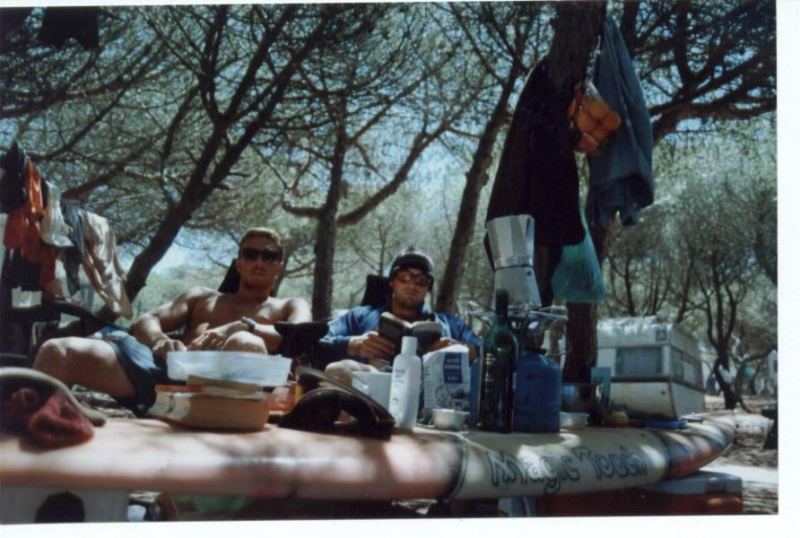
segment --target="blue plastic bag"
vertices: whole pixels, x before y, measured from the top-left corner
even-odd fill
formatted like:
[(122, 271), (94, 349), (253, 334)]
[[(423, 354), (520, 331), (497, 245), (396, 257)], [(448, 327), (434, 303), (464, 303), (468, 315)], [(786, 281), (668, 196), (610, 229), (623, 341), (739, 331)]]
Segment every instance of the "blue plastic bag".
[(562, 254), (551, 279), (551, 286), (555, 296), (568, 302), (579, 303), (591, 303), (598, 302), (605, 296), (606, 290), (603, 277), (584, 213), (581, 206), (580, 211), (581, 220), (584, 230), (584, 238), (582, 242), (574, 245), (567, 245), (562, 248)]

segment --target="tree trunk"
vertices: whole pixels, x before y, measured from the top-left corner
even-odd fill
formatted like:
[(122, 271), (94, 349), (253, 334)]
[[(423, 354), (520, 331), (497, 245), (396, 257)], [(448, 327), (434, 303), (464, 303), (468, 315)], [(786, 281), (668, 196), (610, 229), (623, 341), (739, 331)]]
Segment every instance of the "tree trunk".
[(596, 331), (597, 315), (597, 308), (595, 304), (568, 303), (567, 307), (569, 320), (567, 324), (566, 333), (567, 346), (565, 363), (562, 374), (563, 381), (567, 383), (584, 383), (591, 381), (591, 368), (596, 363), (597, 347), (597, 335)]
[[(556, 7), (558, 16), (555, 23), (555, 32), (552, 44), (547, 56), (548, 70), (551, 82), (558, 92), (565, 95), (571, 93), (578, 81), (584, 76), (590, 52), (595, 45), (601, 31), (606, 9), (606, 2), (570, 2), (558, 3)], [(597, 351), (596, 326), (597, 318), (597, 308), (595, 304), (568, 304), (569, 319), (566, 332), (567, 338), (567, 352), (563, 373), (564, 382), (590, 382), (591, 367), (596, 363)], [(592, 236), (600, 261), (605, 258), (607, 241), (609, 234), (607, 228), (592, 230)], [(549, 289), (549, 282), (540, 283), (540, 289)], [(563, 129), (567, 129), (566, 115)]]
[(335, 222), (338, 199), (333, 207), (326, 207), (317, 223), (316, 240), (314, 250), (316, 259), (314, 267), (313, 282), (312, 315), (315, 320), (326, 318), (330, 316), (332, 300), (333, 272), (333, 264), (335, 252), (336, 232)]
[(333, 272), (337, 229), (336, 231), (337, 215), (341, 194), (344, 170), (344, 162), (347, 149), (347, 135), (344, 123), (344, 113), (346, 106), (342, 102), (340, 112), (339, 125), (331, 163), (330, 181), (325, 203), (318, 220), (316, 233), (312, 304), (312, 315), (314, 320), (324, 319), (330, 316), (332, 302)]
[(472, 164), (466, 176), (466, 182), (450, 247), (447, 264), (441, 283), (435, 306), (435, 311), (452, 313), (456, 312), (455, 303), (459, 290), (468, 247), (472, 240), (474, 231), (481, 191), (488, 182), (488, 170), (491, 164), (492, 152), (498, 134), (502, 127), (510, 98), (515, 82), (519, 75), (519, 69), (514, 66), (502, 90), (501, 95), (485, 128), (473, 157)]
[(147, 278), (153, 267), (160, 261), (172, 244), (185, 223), (191, 218), (192, 212), (204, 202), (210, 192), (199, 188), (199, 192), (194, 193), (197, 189), (192, 189), (192, 195), (188, 188), (181, 201), (172, 211), (168, 212), (164, 220), (148, 244), (135, 258), (127, 275), (126, 284), (126, 292), (131, 302), (146, 284)]
[[(567, 351), (563, 373), (563, 381), (572, 383), (587, 382), (591, 381), (591, 368), (596, 364), (597, 356), (597, 335), (596, 328), (598, 319), (596, 303), (567, 303), (568, 319), (566, 335), (567, 343)], [(611, 235), (611, 223), (604, 227), (591, 225), (590, 231), (595, 249), (598, 257), (598, 261), (601, 265), (607, 256), (609, 243)]]
[(718, 357), (714, 364), (713, 371), (718, 384), (719, 385), (724, 397), (724, 406), (727, 411), (735, 408), (736, 404), (740, 399), (736, 393), (731, 383), (727, 382), (721, 373), (721, 368), (729, 369), (728, 363), (729, 363), (727, 356), (718, 355)]

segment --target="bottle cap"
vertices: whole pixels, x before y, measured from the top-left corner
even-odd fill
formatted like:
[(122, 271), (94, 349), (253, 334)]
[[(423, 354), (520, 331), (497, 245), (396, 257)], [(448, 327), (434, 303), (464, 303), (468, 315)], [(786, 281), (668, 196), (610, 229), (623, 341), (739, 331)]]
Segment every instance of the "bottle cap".
[(403, 336), (401, 344), (401, 355), (416, 355), (417, 347), (417, 338), (413, 336)]

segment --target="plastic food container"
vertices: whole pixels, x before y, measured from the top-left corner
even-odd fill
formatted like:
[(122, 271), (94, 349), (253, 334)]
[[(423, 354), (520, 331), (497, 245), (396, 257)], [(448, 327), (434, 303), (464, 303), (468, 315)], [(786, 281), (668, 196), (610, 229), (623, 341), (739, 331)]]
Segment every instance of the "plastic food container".
[(286, 384), (291, 365), (291, 359), (282, 356), (274, 355), (266, 356), (260, 353), (246, 352), (202, 351), (176, 351), (167, 353), (167, 371), (170, 378), (176, 380), (186, 380), (190, 375), (236, 382), (256, 384), (263, 387), (275, 387)]
[(468, 412), (441, 408), (437, 408), (432, 410), (433, 425), (438, 429), (455, 431), (459, 431), (463, 429), (467, 418), (469, 414)]
[(587, 427), (589, 416), (587, 413), (579, 412), (560, 412), (560, 424), (562, 429), (581, 429)]
[(563, 383), (561, 391), (561, 409), (568, 412), (589, 413), (600, 409), (602, 400), (602, 387), (600, 383)]

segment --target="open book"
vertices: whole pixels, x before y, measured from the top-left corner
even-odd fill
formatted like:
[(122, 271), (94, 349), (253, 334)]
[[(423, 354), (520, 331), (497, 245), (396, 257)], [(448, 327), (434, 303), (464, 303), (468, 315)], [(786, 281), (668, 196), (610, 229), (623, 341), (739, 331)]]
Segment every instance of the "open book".
[(156, 385), (156, 401), (149, 411), (151, 416), (184, 426), (207, 429), (252, 430), (261, 430), (269, 417), (269, 406), (266, 394), (259, 385), (217, 380), (194, 376), (189, 376), (186, 385)]
[(442, 334), (442, 326), (438, 321), (430, 320), (426, 320), (411, 322), (406, 321), (388, 312), (384, 312), (379, 319), (378, 334), (395, 343), (395, 353), (399, 354), (401, 347), (402, 336), (412, 336), (416, 337), (418, 342), (417, 349), (417, 355), (421, 355), (427, 352), (429, 346), (441, 338)]

